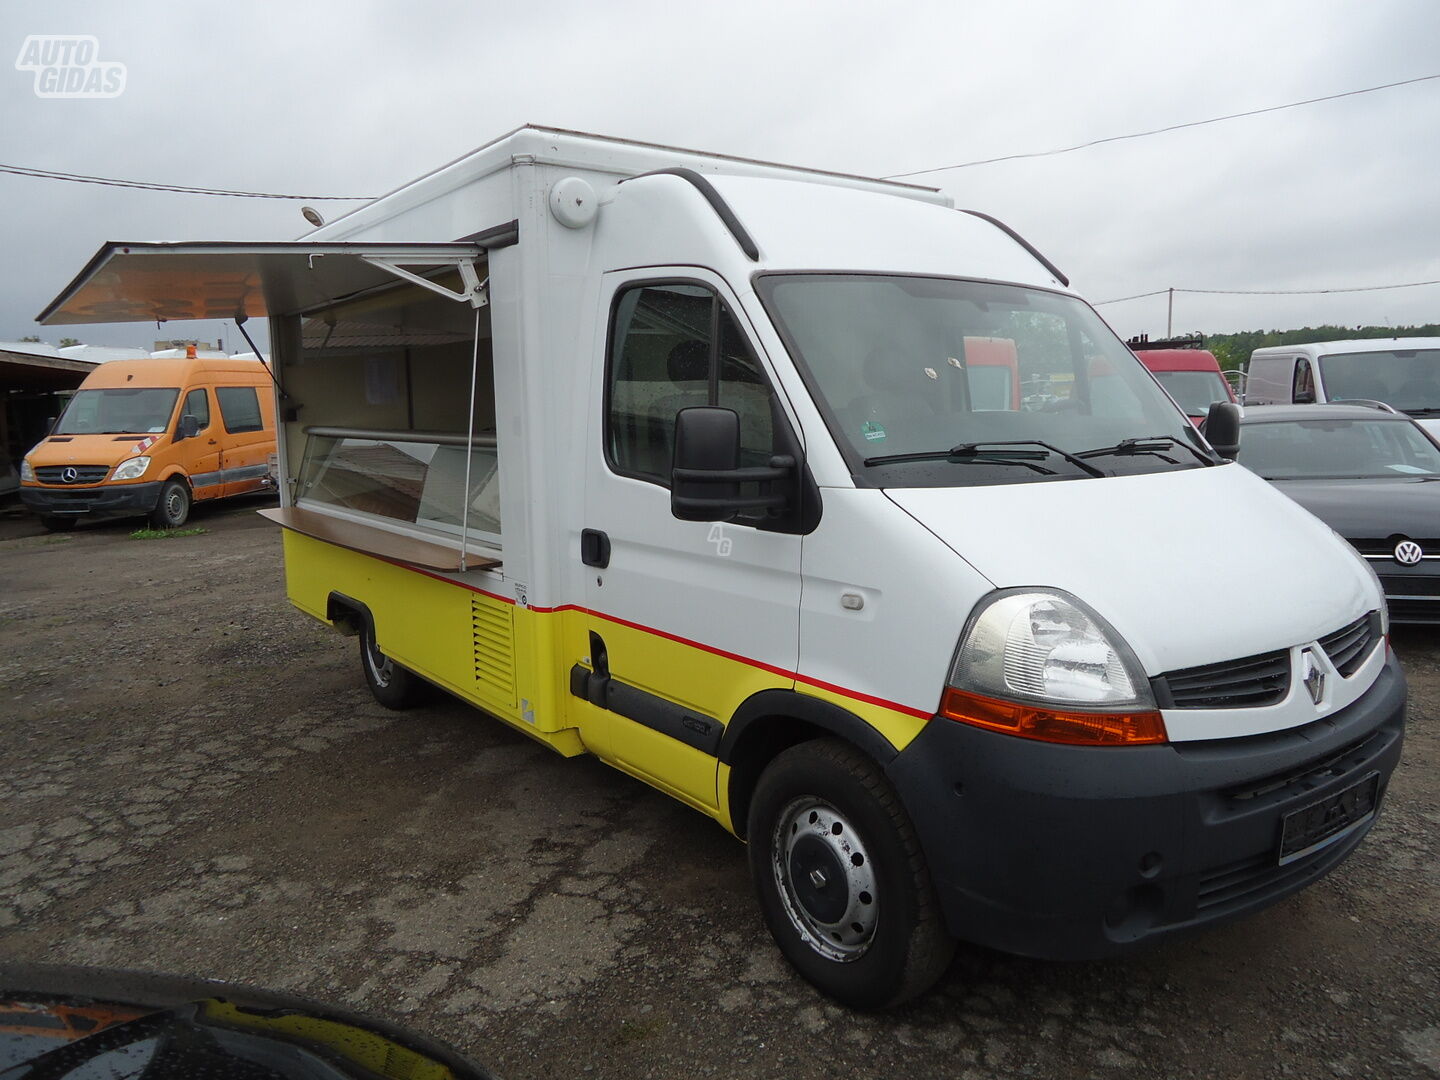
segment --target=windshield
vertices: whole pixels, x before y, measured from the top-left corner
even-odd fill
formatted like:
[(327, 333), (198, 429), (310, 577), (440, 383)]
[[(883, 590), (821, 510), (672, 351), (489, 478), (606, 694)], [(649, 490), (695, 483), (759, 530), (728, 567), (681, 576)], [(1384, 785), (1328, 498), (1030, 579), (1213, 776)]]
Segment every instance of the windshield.
[[(1205, 462), (1191, 448), (1203, 446), (1192, 426), (1156, 386), (1135, 357), (1087, 305), (1073, 297), (1023, 287), (954, 279), (854, 274), (770, 274), (759, 279), (758, 288), (856, 474), (879, 486), (957, 486), (1074, 478), (1095, 474), (1063, 456), (1116, 447), (1124, 440), (1143, 438), (1146, 445), (1087, 459), (1103, 474), (1198, 467)], [(1014, 457), (1045, 459), (1041, 468), (1019, 468)], [(1012, 451), (989, 444), (1032, 444)], [(982, 443), (957, 455), (946, 451)]]
[(1331, 401), (1351, 399), (1379, 400), (1405, 412), (1440, 411), (1440, 349), (1382, 351), (1328, 355), (1319, 359), (1326, 397)]
[(1440, 475), (1440, 449), (1409, 420), (1375, 418), (1359, 420), (1337, 419), (1259, 422), (1244, 425), (1238, 461), (1266, 479), (1360, 478)]
[(1218, 373), (1211, 371), (1154, 371), (1155, 377), (1189, 416), (1206, 416), (1212, 403), (1230, 401), (1227, 384)]
[(179, 392), (177, 388), (119, 388), (80, 390), (75, 394), (51, 434), (158, 433), (166, 431)]

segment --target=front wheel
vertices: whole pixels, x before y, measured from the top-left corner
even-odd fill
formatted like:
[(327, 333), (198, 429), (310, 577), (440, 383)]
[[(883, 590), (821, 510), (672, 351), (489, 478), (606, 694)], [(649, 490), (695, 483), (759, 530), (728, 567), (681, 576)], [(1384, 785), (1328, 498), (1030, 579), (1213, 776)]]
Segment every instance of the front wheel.
[(424, 681), (381, 652), (376, 642), (373, 628), (366, 619), (360, 626), (359, 643), (362, 666), (367, 683), (377, 702), (388, 709), (405, 710), (423, 703), (428, 686)]
[(170, 479), (163, 484), (156, 506), (149, 515), (150, 522), (154, 527), (164, 529), (175, 529), (181, 527), (188, 519), (191, 507), (191, 498), (189, 489), (184, 482), (178, 479)]
[(805, 742), (780, 754), (762, 774), (751, 803), (747, 829), (751, 869), (765, 920), (782, 952), (801, 975), (839, 1002), (862, 1010), (893, 1006), (924, 992), (943, 974), (953, 956), (954, 942), (946, 932), (916, 835), (897, 795), (873, 760), (840, 739)]

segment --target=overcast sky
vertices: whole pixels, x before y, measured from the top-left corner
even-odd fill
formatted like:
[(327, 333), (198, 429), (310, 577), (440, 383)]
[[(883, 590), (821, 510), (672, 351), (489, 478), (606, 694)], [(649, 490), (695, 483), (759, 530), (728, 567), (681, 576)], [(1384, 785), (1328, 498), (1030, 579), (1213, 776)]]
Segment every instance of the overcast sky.
[[(1269, 0), (904, 3), (769, 0), (498, 3), (482, 0), (128, 3), (3, 0), (0, 24), (0, 163), (188, 185), (313, 194), (380, 194), (526, 121), (835, 170), (880, 175), (1061, 146), (1440, 72), (1440, 4), (1433, 0)], [(1018, 228), (1094, 302), (1169, 287), (1297, 290), (1440, 279), (1440, 80), (1057, 156), (917, 176)], [(216, 337), (221, 324), (37, 328), (32, 320), (105, 240), (291, 239), (307, 229), (295, 203), (154, 193), (0, 175), (0, 340), (29, 335), (148, 347), (157, 336)], [(1440, 285), (1383, 292), (1301, 297), (1176, 296), (1175, 332), (1219, 332), (1325, 323), (1398, 325), (1440, 321)], [(28, 34), (94, 34), (101, 59), (127, 65), (126, 89), (117, 99), (42, 100), (14, 61)], [(1119, 333), (1165, 333), (1164, 296), (1100, 307)], [(244, 348), (231, 328), (225, 345)]]

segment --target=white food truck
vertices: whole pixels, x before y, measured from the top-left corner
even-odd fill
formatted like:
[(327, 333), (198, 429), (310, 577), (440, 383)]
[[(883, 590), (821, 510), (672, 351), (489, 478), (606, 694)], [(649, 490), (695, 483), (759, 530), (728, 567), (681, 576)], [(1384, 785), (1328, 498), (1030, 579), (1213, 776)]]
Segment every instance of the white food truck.
[[(704, 813), (748, 843), (756, 891), (770, 931), (794, 967), (828, 994), (857, 1007), (881, 1007), (921, 992), (945, 970), (957, 938), (1047, 959), (1102, 957), (1258, 909), (1318, 879), (1353, 851), (1374, 821), (1402, 746), (1406, 687), (1388, 646), (1384, 600), (1369, 566), (1321, 522), (1211, 447), (1060, 271), (1009, 228), (930, 189), (530, 126), (511, 133), (291, 243), (108, 244), (40, 317), (46, 323), (269, 317), (280, 426), (281, 508), (288, 596), (300, 610), (358, 637), (360, 666), (378, 700), (401, 709), (436, 685), (564, 755), (592, 754)], [(1234, 549), (1285, 553), (1239, 597), (1222, 587)], [(1001, 354), (1021, 392), (990, 392)], [(1216, 445), (1235, 424), (1227, 404), (1211, 420)]]

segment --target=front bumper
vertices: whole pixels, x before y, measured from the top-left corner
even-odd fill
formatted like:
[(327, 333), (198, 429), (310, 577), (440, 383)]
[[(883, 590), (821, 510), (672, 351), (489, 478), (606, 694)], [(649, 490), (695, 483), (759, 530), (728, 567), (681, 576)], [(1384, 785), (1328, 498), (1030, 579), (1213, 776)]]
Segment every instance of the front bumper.
[(24, 505), (37, 514), (52, 517), (117, 517), (146, 514), (153, 510), (158, 501), (162, 482), (149, 482), (74, 488), (62, 488), (35, 486), (22, 486), (19, 494)]
[(956, 937), (1021, 955), (1060, 960), (1098, 958), (1262, 908), (1316, 881), (1343, 860), (1369, 830), (1375, 816), (1326, 846), (1280, 866), (1279, 851), (1283, 817), (1378, 774), (1380, 802), (1400, 756), (1407, 690), (1398, 663), (1389, 656), (1373, 687), (1348, 707), (1299, 729), (1242, 738), (1127, 748), (1071, 747), (1012, 737), (937, 717), (887, 768), (919, 834), (950, 930)]

